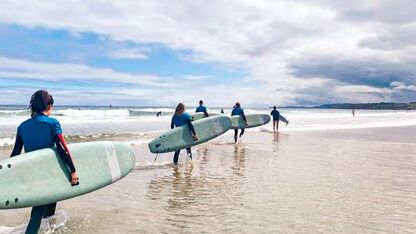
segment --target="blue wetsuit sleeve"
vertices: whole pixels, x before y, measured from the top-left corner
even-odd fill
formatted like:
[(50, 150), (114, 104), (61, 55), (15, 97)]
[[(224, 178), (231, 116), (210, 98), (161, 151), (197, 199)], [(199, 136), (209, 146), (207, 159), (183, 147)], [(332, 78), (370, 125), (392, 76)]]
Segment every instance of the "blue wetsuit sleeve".
[(52, 124), (52, 135), (53, 137), (59, 134), (62, 134), (62, 129), (60, 124), (58, 120), (54, 120)]
[(18, 134), (17, 133), (15, 143), (10, 157), (14, 157), (15, 156), (20, 155), (21, 152), (23, 147), (23, 142), (22, 137)]
[(188, 121), (187, 119), (187, 124), (189, 128), (190, 129), (192, 134), (195, 135), (196, 135), (196, 133), (193, 125), (190, 119)]

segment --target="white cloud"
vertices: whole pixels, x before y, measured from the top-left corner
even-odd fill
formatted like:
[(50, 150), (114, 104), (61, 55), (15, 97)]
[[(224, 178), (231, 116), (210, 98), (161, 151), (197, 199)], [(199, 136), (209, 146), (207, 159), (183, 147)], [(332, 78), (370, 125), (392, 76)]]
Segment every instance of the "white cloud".
[(119, 50), (111, 51), (109, 55), (110, 58), (121, 59), (141, 59), (139, 60), (147, 59), (148, 57), (143, 49), (139, 50), (140, 49), (121, 49), (123, 50)]
[[(243, 69), (249, 71), (249, 79), (259, 83), (262, 90), (256, 91), (262, 95), (252, 95), (252, 89), (238, 91), (250, 93), (251, 103), (259, 103), (263, 102), (288, 104), (306, 102), (341, 101), (351, 97), (351, 92), (358, 90), (371, 92), (361, 92), (363, 96), (356, 95), (356, 101), (383, 100), (392, 98), (389, 85), (393, 80), (404, 82), (410, 87), (416, 83), (415, 78), (416, 70), (413, 65), (416, 60), (416, 50), (413, 45), (414, 41), (416, 17), (412, 10), (415, 6), (414, 1), (395, 1), (391, 0), (369, 1), (331, 1), (327, 0), (293, 1), (286, 0), (274, 1), (261, 0), (201, 1), (184, 0), (174, 4), (170, 1), (140, 1), (130, 0), (107, 2), (98, 1), (44, 2), (11, 0), (2, 2), (0, 6), (0, 22), (25, 25), (29, 27), (44, 27), (56, 29), (65, 29), (75, 33), (84, 32), (92, 32), (109, 37), (115, 40), (125, 40), (141, 43), (160, 43), (178, 51), (185, 50), (193, 52), (182, 56), (194, 62), (210, 62), (235, 69)], [(82, 77), (84, 72), (109, 80), (118, 80), (156, 86), (163, 85), (154, 77), (140, 77), (117, 73), (105, 69), (99, 70), (76, 66), (77, 72), (71, 72), (73, 78)], [(118, 57), (141, 59), (146, 55), (139, 52), (120, 53)], [(415, 92), (406, 94), (409, 100), (416, 98)], [(53, 76), (63, 77), (57, 70), (52, 69)], [(9, 74), (19, 76), (19, 71), (10, 71), (2, 76)], [(33, 70), (43, 76), (47, 76), (46, 71)], [(228, 95), (232, 89), (224, 90), (223, 99)], [(396, 88), (396, 93), (401, 90)]]

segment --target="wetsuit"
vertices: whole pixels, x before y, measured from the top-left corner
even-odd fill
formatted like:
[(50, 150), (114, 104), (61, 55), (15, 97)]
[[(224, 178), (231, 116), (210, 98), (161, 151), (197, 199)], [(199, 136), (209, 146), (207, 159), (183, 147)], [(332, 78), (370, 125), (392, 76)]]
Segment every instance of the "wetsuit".
[[(241, 115), (245, 123), (247, 123), (247, 121), (246, 117), (244, 113), (244, 110), (240, 107), (234, 107), (234, 108), (231, 113), (231, 116)], [(234, 139), (236, 143), (237, 141), (238, 129), (234, 129)], [(244, 134), (245, 129), (243, 127), (241, 130), (240, 137)]]
[(273, 110), (270, 114), (273, 118), (274, 121), (278, 121), (279, 120), (280, 112), (276, 110)]
[[(187, 124), (190, 130), (193, 135), (197, 135), (196, 134), (195, 130), (191, 121), (192, 117), (187, 113), (186, 112), (181, 115), (175, 115), (172, 117), (171, 124), (171, 129)], [(176, 150), (174, 154), (174, 157), (173, 161), (175, 165), (176, 163), (177, 165), (178, 161), (180, 150)], [(187, 147), (189, 148), (186, 148), (187, 153), (190, 155), (191, 159), (192, 159), (191, 147)]]
[(198, 107), (197, 107), (195, 112), (198, 113), (198, 112), (202, 112), (204, 113), (204, 117), (209, 117), (209, 116), (207, 112), (207, 108), (205, 106), (201, 105)]
[[(75, 167), (65, 142), (59, 122), (55, 119), (42, 114), (37, 114), (37, 115), (25, 121), (18, 127), (16, 139), (14, 147), (11, 156), (12, 157), (19, 155), (24, 147), (26, 153), (37, 150), (56, 146), (59, 155), (68, 168), (71, 173), (75, 172)], [(36, 206), (32, 208), (30, 221), (25, 232), (30, 234), (38, 232), (41, 223), (41, 219), (49, 217), (55, 214), (56, 203), (46, 204), (47, 205)]]

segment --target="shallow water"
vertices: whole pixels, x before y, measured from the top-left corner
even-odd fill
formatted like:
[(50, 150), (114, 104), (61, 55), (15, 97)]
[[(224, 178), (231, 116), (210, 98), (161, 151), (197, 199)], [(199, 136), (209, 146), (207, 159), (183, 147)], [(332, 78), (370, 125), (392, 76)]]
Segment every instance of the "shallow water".
[[(342, 131), (306, 133), (288, 133), (274, 134), (266, 132), (248, 132), (241, 141), (235, 145), (230, 143), (232, 136), (226, 135), (194, 149), (194, 159), (192, 163), (183, 152), (179, 167), (171, 167), (172, 154), (160, 154), (155, 165), (151, 164), (154, 158), (144, 146), (134, 146), (138, 162), (134, 171), (121, 181), (93, 193), (59, 203), (58, 209), (69, 218), (53, 229), (46, 228), (46, 232), (62, 233), (245, 233), (413, 233), (416, 229), (416, 143), (414, 139), (403, 134), (404, 138), (389, 137), (390, 130), (368, 130)], [(0, 233), (10, 227), (21, 227), (27, 220), (30, 210), (0, 210)], [(416, 133), (415, 128), (397, 130)], [(376, 135), (384, 137), (368, 137)]]

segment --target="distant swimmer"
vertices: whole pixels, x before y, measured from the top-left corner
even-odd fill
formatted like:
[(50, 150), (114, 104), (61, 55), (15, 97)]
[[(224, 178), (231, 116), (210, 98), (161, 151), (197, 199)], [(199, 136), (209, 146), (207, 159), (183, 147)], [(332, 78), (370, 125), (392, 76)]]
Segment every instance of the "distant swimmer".
[(274, 106), (273, 109), (270, 114), (273, 118), (273, 132), (278, 132), (279, 122), (280, 112), (278, 111), (276, 106)]
[[(186, 112), (185, 111), (185, 106), (183, 103), (179, 103), (176, 108), (173, 116), (171, 122), (171, 129), (187, 124), (192, 134), (193, 140), (195, 141), (199, 140), (191, 121), (192, 117)], [(174, 154), (173, 163), (177, 166), (180, 150), (176, 150)], [(192, 156), (191, 147), (187, 148), (186, 147), (187, 154), (192, 160)]]
[(355, 109), (353, 109), (352, 112), (352, 116), (355, 117)]
[[(10, 156), (12, 157), (19, 155), (24, 147), (25, 153), (37, 150), (53, 147), (56, 151), (62, 161), (62, 170), (68, 173), (68, 181), (73, 187), (79, 184), (76, 170), (72, 159), (63, 135), (60, 123), (55, 119), (48, 116), (52, 113), (54, 102), (53, 98), (47, 91), (39, 90), (32, 95), (29, 108), (31, 112), (31, 118), (21, 123), (17, 129), (17, 133), (14, 147)], [(44, 204), (32, 207), (29, 223), (26, 228), (26, 233), (38, 233), (42, 219), (54, 216), (57, 203), (55, 202), (48, 204)], [(33, 165), (33, 170), (36, 170), (38, 165)], [(39, 186), (41, 185), (35, 184), (33, 186)], [(21, 160), (25, 160), (23, 156)], [(67, 190), (71, 190), (69, 186)]]
[(160, 111), (159, 112), (158, 111), (156, 115), (157, 117), (162, 116), (162, 112)]
[(203, 102), (201, 99), (199, 102), (199, 106), (197, 107), (195, 112), (197, 113), (201, 112), (204, 113), (204, 117), (208, 117), (209, 116), (207, 112), (207, 109), (204, 105), (203, 107)]
[(224, 110), (222, 108), (220, 112), (220, 113), (224, 114)]
[(112, 105), (109, 105), (109, 108), (112, 109)]
[[(247, 121), (246, 117), (244, 113), (244, 111), (241, 107), (241, 104), (238, 102), (236, 102), (235, 107), (234, 105), (233, 109), (231, 113), (231, 116), (234, 116), (241, 115), (245, 123), (245, 125), (247, 125)], [(239, 129), (234, 129), (234, 139), (235, 143), (237, 142), (238, 130)], [(244, 133), (245, 129), (243, 129), (245, 128), (241, 129), (241, 132), (239, 136), (241, 138)]]

